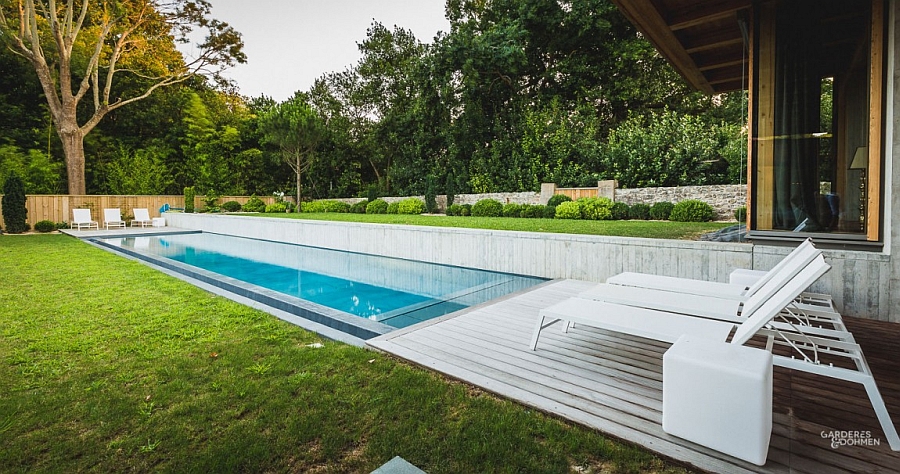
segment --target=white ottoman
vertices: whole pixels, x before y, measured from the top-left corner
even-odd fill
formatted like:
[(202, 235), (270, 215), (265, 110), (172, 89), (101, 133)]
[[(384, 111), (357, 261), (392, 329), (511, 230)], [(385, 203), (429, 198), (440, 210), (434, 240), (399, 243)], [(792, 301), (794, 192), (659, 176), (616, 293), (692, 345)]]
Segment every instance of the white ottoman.
[(768, 351), (716, 341), (682, 336), (663, 356), (663, 430), (668, 433), (758, 465), (765, 465), (772, 428), (772, 355)]
[(152, 218), (152, 226), (155, 227), (164, 227), (166, 224), (165, 218), (161, 217), (157, 217), (159, 218)]

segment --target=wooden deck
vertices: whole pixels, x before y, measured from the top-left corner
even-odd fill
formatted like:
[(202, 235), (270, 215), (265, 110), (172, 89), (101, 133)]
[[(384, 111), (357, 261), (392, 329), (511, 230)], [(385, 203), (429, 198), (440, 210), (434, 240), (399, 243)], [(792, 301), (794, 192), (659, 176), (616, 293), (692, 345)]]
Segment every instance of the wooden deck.
[[(542, 285), (536, 289), (370, 340), (368, 345), (521, 403), (598, 430), (699, 469), (714, 472), (764, 472), (769, 473), (900, 472), (900, 455), (890, 450), (862, 387), (776, 367), (774, 382), (773, 431), (767, 465), (759, 467), (664, 433), (661, 427), (662, 357), (668, 344), (579, 326), (565, 334), (552, 326), (543, 332), (536, 352), (527, 348), (539, 310), (589, 288), (593, 283), (565, 279)], [(894, 422), (900, 420), (900, 325), (847, 318), (847, 325), (862, 346)], [(833, 431), (870, 431), (873, 438), (880, 439), (880, 446), (841, 446), (834, 450), (821, 433)]]

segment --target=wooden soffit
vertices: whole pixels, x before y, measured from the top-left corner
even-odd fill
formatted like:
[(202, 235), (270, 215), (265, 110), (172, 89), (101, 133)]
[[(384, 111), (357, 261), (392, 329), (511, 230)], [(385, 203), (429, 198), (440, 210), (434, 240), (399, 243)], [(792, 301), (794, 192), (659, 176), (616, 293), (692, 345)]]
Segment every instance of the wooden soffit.
[(742, 22), (746, 24), (752, 0), (612, 0), (624, 14), (693, 87), (708, 94), (712, 94), (739, 90), (746, 86), (745, 76), (748, 70), (748, 62), (745, 50), (745, 32), (747, 27), (742, 28)]

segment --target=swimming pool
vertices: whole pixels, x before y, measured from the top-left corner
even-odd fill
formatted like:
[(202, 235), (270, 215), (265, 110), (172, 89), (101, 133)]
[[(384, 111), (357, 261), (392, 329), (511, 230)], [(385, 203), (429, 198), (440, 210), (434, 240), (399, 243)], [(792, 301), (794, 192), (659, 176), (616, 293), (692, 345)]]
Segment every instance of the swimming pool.
[(349, 323), (354, 334), (365, 338), (421, 322), (478, 304), (542, 283), (545, 279), (370, 255), (208, 233), (192, 233), (160, 236), (98, 239), (97, 242), (225, 289), (280, 308), (341, 330)]

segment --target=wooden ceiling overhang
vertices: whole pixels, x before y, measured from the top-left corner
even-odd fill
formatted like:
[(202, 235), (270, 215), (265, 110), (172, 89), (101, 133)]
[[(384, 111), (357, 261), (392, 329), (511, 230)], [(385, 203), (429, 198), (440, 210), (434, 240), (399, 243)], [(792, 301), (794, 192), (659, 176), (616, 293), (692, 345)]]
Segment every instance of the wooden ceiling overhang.
[(621, 11), (694, 88), (709, 94), (714, 94), (740, 90), (747, 87), (748, 57), (745, 47), (746, 26), (752, 0), (612, 0)]

